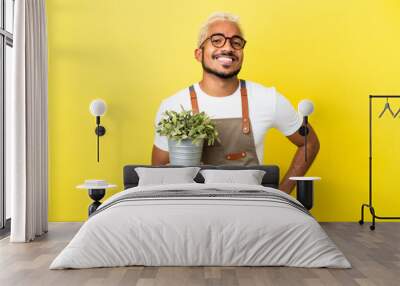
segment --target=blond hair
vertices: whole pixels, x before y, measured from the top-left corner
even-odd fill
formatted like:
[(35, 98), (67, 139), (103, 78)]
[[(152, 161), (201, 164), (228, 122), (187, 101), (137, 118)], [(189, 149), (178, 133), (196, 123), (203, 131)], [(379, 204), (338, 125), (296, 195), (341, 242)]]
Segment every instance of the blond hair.
[(216, 12), (212, 14), (211, 14), (206, 21), (201, 27), (199, 33), (197, 46), (200, 47), (200, 46), (206, 38), (209, 27), (213, 22), (218, 21), (227, 21), (235, 23), (238, 27), (242, 34), (243, 34), (239, 23), (239, 16), (234, 15), (230, 13), (222, 12)]

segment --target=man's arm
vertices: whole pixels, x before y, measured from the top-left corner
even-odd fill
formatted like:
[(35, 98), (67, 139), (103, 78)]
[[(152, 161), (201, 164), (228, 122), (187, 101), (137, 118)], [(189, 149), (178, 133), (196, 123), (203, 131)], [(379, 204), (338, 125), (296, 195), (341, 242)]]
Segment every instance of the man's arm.
[(320, 149), (320, 144), (317, 136), (310, 124), (307, 124), (309, 131), (307, 138), (307, 162), (305, 162), (305, 154), (304, 137), (300, 135), (298, 131), (291, 135), (287, 137), (290, 141), (298, 147), (297, 151), (295, 155), (287, 172), (283, 178), (280, 184), (279, 189), (287, 193), (291, 193), (291, 192), (295, 186), (296, 182), (288, 179), (292, 176), (304, 176), (314, 160)]
[(152, 156), (152, 165), (165, 165), (169, 163), (169, 152), (162, 150), (153, 145)]

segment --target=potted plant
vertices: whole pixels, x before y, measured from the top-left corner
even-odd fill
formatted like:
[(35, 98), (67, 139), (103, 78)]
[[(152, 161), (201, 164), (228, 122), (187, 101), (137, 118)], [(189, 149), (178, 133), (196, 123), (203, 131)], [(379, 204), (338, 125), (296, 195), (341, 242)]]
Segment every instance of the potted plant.
[(172, 110), (168, 110), (163, 113), (163, 117), (158, 124), (156, 130), (161, 136), (167, 136), (169, 150), (170, 164), (175, 165), (183, 165), (187, 166), (192, 165), (199, 165), (201, 158), (203, 146), (205, 141), (209, 146), (214, 144), (215, 140), (218, 140), (218, 133), (213, 122), (209, 116), (203, 112), (201, 112), (193, 115), (192, 110), (185, 110), (181, 105), (182, 111), (178, 112)]

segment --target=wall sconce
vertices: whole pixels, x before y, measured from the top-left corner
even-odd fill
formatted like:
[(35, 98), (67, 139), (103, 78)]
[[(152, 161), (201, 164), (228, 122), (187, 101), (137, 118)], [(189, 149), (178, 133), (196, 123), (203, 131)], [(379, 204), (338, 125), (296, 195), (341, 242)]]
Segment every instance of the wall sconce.
[(307, 126), (308, 124), (308, 117), (314, 110), (314, 106), (312, 101), (307, 99), (303, 99), (298, 105), (298, 108), (299, 112), (303, 117), (303, 124), (305, 124), (301, 126), (299, 130), (300, 135), (304, 136), (305, 144), (305, 160), (307, 163), (307, 135), (309, 132), (309, 130)]
[(92, 115), (96, 117), (96, 124), (95, 133), (97, 136), (97, 162), (99, 162), (99, 137), (104, 135), (106, 133), (106, 129), (102, 126), (100, 124), (100, 116), (102, 116), (105, 114), (107, 107), (105, 101), (104, 101), (100, 99), (94, 99), (90, 104), (90, 111)]

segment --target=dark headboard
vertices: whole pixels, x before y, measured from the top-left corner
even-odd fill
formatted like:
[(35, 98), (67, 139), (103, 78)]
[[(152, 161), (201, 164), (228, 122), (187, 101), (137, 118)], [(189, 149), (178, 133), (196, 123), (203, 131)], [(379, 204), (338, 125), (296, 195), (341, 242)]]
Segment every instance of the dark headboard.
[[(201, 165), (197, 167), (199, 167), (202, 169), (220, 169), (231, 170), (244, 169), (242, 170), (251, 169), (264, 170), (266, 172), (263, 178), (262, 183), (263, 186), (279, 189), (279, 167), (275, 165), (266, 165), (244, 166), (231, 166), (233, 165), (225, 166)], [(138, 185), (139, 178), (137, 174), (134, 169), (137, 167), (156, 167), (171, 168), (184, 167), (182, 166), (160, 166), (138, 165), (126, 165), (123, 171), (124, 185), (124, 189), (135, 187)], [(204, 183), (204, 179), (199, 172), (195, 178), (195, 181), (199, 183)]]

